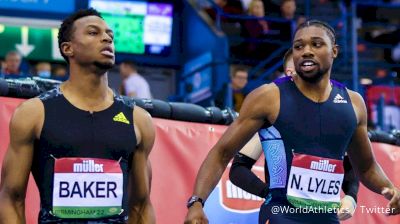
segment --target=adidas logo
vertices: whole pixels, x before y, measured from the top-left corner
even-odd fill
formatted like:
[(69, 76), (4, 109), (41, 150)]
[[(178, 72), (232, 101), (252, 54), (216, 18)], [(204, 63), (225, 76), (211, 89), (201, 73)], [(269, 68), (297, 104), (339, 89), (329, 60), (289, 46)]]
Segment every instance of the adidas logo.
[(348, 103), (347, 100), (346, 100), (339, 94), (337, 94), (334, 99), (333, 102), (336, 103)]
[(120, 112), (120, 113), (114, 116), (113, 121), (120, 122), (128, 124), (130, 124), (129, 120), (127, 119), (123, 113), (124, 112)]

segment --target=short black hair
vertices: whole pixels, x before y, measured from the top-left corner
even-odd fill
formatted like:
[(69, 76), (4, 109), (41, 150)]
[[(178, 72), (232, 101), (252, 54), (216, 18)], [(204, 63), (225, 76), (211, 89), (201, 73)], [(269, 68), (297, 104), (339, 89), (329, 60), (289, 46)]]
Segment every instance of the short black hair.
[(287, 64), (290, 57), (292, 57), (293, 53), (293, 49), (291, 48), (289, 48), (285, 53), (283, 59), (283, 66), (284, 70), (286, 70)]
[(72, 14), (65, 19), (63, 21), (60, 27), (58, 35), (58, 43), (60, 52), (64, 59), (69, 63), (69, 59), (68, 58), (63, 52), (61, 48), (62, 43), (71, 41), (72, 35), (74, 30), (73, 29), (74, 22), (79, 19), (84, 17), (91, 16), (97, 16), (102, 19), (104, 19), (103, 18), (98, 11), (92, 8), (88, 8), (90, 9), (82, 9)]
[(294, 35), (300, 30), (304, 28), (313, 26), (322, 28), (323, 29), (326, 31), (331, 41), (332, 45), (335, 45), (336, 43), (336, 36), (335, 31), (328, 23), (318, 20), (309, 20), (299, 25), (295, 31)]

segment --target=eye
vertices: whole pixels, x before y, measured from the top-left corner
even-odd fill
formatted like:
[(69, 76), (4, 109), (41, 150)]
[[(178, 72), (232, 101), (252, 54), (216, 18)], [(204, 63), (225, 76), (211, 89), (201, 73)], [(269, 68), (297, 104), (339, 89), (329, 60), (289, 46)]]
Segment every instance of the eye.
[(323, 43), (318, 41), (316, 42), (314, 42), (313, 45), (315, 47), (322, 47), (323, 45)]
[(292, 47), (297, 50), (298, 50), (302, 48), (303, 46), (300, 44), (296, 44)]
[(98, 32), (96, 31), (89, 31), (88, 34), (92, 36), (94, 36), (98, 34)]

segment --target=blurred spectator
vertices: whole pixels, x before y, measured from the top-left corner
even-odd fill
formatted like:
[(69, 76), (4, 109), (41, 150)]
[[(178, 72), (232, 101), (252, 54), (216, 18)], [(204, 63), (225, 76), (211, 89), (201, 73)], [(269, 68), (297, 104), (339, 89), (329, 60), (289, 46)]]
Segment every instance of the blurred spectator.
[[(215, 106), (222, 108), (223, 108), (231, 103), (226, 101), (230, 100), (232, 101), (232, 103), (233, 109), (238, 112), (239, 112), (245, 97), (243, 90), (246, 85), (248, 81), (248, 70), (244, 68), (240, 67), (236, 67), (231, 74), (231, 82), (228, 84), (224, 85), (224, 87), (216, 94), (215, 101)], [(231, 94), (229, 93), (228, 92), (229, 90), (233, 91), (231, 93), (232, 98), (228, 100), (228, 96)]]
[(124, 61), (119, 65), (120, 72), (122, 79), (121, 94), (124, 95), (132, 97), (142, 98), (146, 98), (151, 99), (152, 97), (150, 90), (150, 88), (148, 82), (139, 74), (138, 74), (136, 66), (133, 62), (129, 61)]
[(43, 78), (50, 78), (51, 76), (51, 64), (48, 62), (39, 62), (35, 67), (35, 74), (40, 77)]
[(249, 19), (244, 22), (243, 37), (248, 38), (249, 42), (246, 47), (246, 53), (249, 57), (254, 56), (258, 57), (258, 53), (266, 53), (261, 51), (260, 46), (265, 44), (257, 42), (267, 36), (269, 30), (269, 26), (267, 22), (263, 18), (265, 15), (263, 2), (260, 0), (252, 0), (249, 5), (248, 15), (256, 17), (260, 19)]
[(1, 72), (5, 78), (17, 78), (26, 77), (26, 75), (20, 71), (20, 67), (22, 60), (22, 56), (16, 51), (11, 51), (6, 54), (4, 63), (2, 67), (2, 72)]
[(283, 0), (280, 7), (281, 11), (281, 16), (286, 19), (291, 20), (295, 19), (296, 5), (296, 4), (295, 0)]
[(289, 20), (295, 21), (296, 23), (296, 25), (298, 25), (305, 22), (306, 21), (305, 17), (296, 15), (296, 8), (297, 10), (296, 1), (294, 0), (283, 0), (280, 7), (281, 14), (282, 18)]
[(67, 70), (65, 66), (63, 65), (57, 64), (59, 65), (54, 65), (53, 67), (52, 78), (60, 81), (66, 81), (68, 77), (67, 72)]
[[(243, 14), (243, 8), (242, 4), (240, 0), (214, 0), (215, 4), (222, 9), (223, 12), (227, 14)], [(217, 12), (212, 6), (205, 9), (206, 13), (215, 21), (217, 16)], [(228, 21), (228, 19), (222, 17), (221, 20), (224, 21)]]

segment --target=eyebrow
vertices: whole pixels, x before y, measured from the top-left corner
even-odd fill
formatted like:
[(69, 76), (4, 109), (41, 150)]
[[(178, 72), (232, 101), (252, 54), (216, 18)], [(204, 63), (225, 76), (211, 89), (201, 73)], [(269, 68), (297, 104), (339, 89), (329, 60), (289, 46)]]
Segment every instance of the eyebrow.
[[(320, 40), (324, 41), (324, 39), (320, 37), (311, 37), (312, 40)], [(294, 40), (293, 43), (298, 42), (300, 42), (304, 40), (300, 38), (301, 39)]]
[[(86, 27), (88, 28), (94, 28), (100, 30), (101, 28), (100, 27), (96, 25), (91, 24)], [(106, 33), (110, 33), (113, 34), (114, 33), (113, 30), (108, 28), (107, 30), (106, 28)]]

